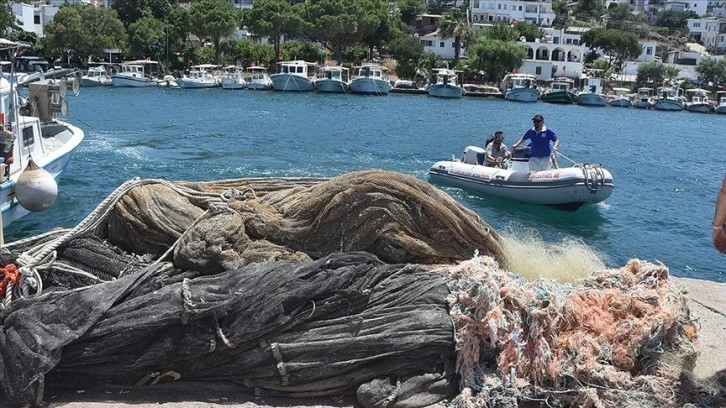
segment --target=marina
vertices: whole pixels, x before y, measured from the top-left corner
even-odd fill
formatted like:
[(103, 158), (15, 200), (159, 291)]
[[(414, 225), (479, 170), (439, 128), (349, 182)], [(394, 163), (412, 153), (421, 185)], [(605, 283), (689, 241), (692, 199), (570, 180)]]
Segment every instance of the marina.
[[(306, 93), (226, 91), (219, 88), (208, 89), (134, 88), (99, 87), (84, 89), (79, 96), (69, 96), (71, 109), (65, 119), (87, 132), (59, 183), (60, 193), (54, 207), (18, 221), (5, 230), (7, 241), (44, 232), (56, 227), (72, 226), (89, 214), (108, 193), (133, 176), (195, 181), (239, 177), (333, 177), (350, 171), (377, 168), (398, 171), (427, 181), (429, 168), (437, 161), (460, 157), (462, 146), (482, 144), (497, 129), (505, 132), (505, 143), (511, 146), (531, 124), (532, 114), (543, 114), (548, 125), (561, 137), (561, 153), (587, 163), (600, 163), (612, 173), (617, 187), (606, 201), (571, 212), (478, 195), (455, 187), (439, 186), (501, 231), (511, 228), (538, 233), (544, 241), (556, 243), (566, 238), (579, 239), (602, 253), (609, 266), (622, 266), (632, 257), (665, 263), (674, 275), (719, 281), (726, 280), (721, 257), (711, 246), (711, 221), (716, 193), (722, 177), (722, 116), (638, 109), (592, 108), (574, 105), (516, 103), (498, 99), (465, 97), (446, 101), (425, 95), (391, 94), (385, 97)], [(699, 134), (699, 144), (682, 137)]]

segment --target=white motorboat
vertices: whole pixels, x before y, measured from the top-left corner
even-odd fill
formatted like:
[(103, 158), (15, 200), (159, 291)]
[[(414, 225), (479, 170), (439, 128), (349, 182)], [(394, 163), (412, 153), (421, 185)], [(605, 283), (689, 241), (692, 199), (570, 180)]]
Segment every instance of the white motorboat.
[(585, 80), (583, 88), (578, 94), (576, 103), (579, 105), (592, 106), (607, 106), (609, 101), (602, 91), (602, 79), (595, 77), (588, 77), (583, 79)]
[(270, 78), (267, 73), (267, 68), (258, 66), (251, 66), (246, 69), (248, 71), (247, 90), (271, 90), (273, 86), (272, 82)]
[(638, 89), (637, 95), (634, 98), (632, 106), (635, 108), (645, 109), (649, 109), (653, 107), (653, 99), (652, 92), (653, 92), (652, 88), (642, 87)]
[(609, 103), (611, 106), (620, 107), (630, 107), (631, 105), (630, 88), (613, 87), (614, 94)]
[(310, 68), (317, 64), (299, 60), (294, 61), (288, 61), (278, 62), (280, 72), (270, 75), (272, 86), (275, 91), (292, 92), (308, 92), (314, 90), (314, 78), (310, 77)]
[(120, 71), (112, 74), (111, 78), (113, 87), (155, 87), (159, 85), (159, 81), (155, 78), (154, 71), (158, 69), (158, 62), (150, 60), (138, 60), (136, 61), (131, 61), (120, 64)]
[(660, 87), (658, 94), (653, 101), (653, 108), (657, 110), (674, 111), (679, 111), (683, 110), (685, 101), (684, 90), (676, 85)]
[(718, 91), (716, 95), (717, 95), (717, 100), (718, 104), (715, 108), (715, 112), (718, 113), (722, 114), (726, 114), (726, 91)]
[(107, 70), (107, 64), (100, 64), (96, 66), (89, 67), (88, 71), (83, 75), (81, 77), (80, 81), (80, 85), (84, 87), (109, 86), (112, 84), (110, 75)]
[(551, 81), (547, 90), (543, 91), (540, 98), (543, 102), (561, 104), (572, 104), (576, 103), (577, 95), (574, 91), (574, 80), (565, 76), (561, 77), (557, 77), (550, 80)]
[(436, 69), (436, 82), (428, 85), (428, 94), (431, 96), (445, 98), (461, 98), (465, 92), (462, 86), (459, 85), (459, 77), (457, 71), (449, 69)]
[(327, 93), (346, 93), (349, 89), (349, 69), (341, 66), (326, 66), (322, 68), (321, 76), (315, 80), (315, 87), (318, 92)]
[(244, 68), (237, 66), (228, 66), (223, 68), (225, 73), (222, 79), (221, 85), (223, 89), (239, 90), (247, 88), (247, 83), (244, 77)]
[(210, 71), (218, 66), (211, 64), (192, 65), (188, 74), (176, 79), (176, 82), (180, 88), (192, 89), (211, 88), (219, 87), (222, 81)]
[[(67, 114), (67, 87), (72, 83), (74, 92), (78, 92), (80, 83), (76, 81), (45, 79), (28, 84), (28, 101), (21, 107), (16, 85), (4, 78), (0, 78), (0, 208), (2, 215), (1, 227), (5, 227), (29, 213), (46, 209), (54, 203), (58, 192), (57, 180), (68, 164), (74, 151), (84, 138), (84, 132), (79, 128), (56, 118), (57, 114)], [(17, 48), (28, 46), (0, 38), (0, 45), (14, 54)]]
[(358, 66), (357, 76), (350, 81), (350, 92), (355, 94), (376, 95), (387, 95), (390, 91), (392, 87), (386, 76), (386, 68), (376, 64), (365, 64), (359, 67)]
[(611, 173), (599, 164), (575, 164), (571, 167), (558, 168), (544, 171), (528, 172), (529, 148), (516, 149), (507, 164), (507, 168), (488, 167), (478, 164), (483, 162), (485, 150), (475, 146), (470, 146), (465, 149), (461, 160), (439, 161), (429, 169), (429, 179), (433, 182), (451, 185), (482, 194), (527, 203), (549, 205), (568, 210), (574, 210), (585, 204), (592, 204), (604, 201), (613, 193), (614, 185)]
[(507, 100), (521, 102), (538, 102), (540, 95), (540, 91), (536, 86), (536, 75), (515, 73), (506, 75), (503, 80), (504, 86), (504, 98)]
[(707, 113), (713, 113), (715, 110), (715, 108), (709, 99), (709, 91), (702, 89), (696, 88), (686, 90), (687, 100), (688, 100), (685, 105), (685, 109), (690, 112)]

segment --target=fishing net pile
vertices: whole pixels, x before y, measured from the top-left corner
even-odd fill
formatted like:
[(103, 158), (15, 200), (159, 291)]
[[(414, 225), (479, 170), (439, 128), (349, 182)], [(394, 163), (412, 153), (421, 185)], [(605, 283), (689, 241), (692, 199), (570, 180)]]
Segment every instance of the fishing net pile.
[(40, 404), (45, 387), (86, 387), (106, 385), (151, 386), (163, 381), (227, 381), (262, 395), (312, 396), (354, 393), (362, 407), (423, 407), (446, 399), (461, 407), (516, 406), (530, 402), (577, 406), (615, 406), (627, 401), (646, 406), (670, 406), (683, 399), (669, 391), (678, 385), (678, 373), (694, 364), (696, 333), (682, 295), (669, 280), (666, 267), (633, 261), (622, 269), (599, 272), (575, 288), (544, 280), (529, 283), (506, 271), (508, 259), (499, 235), (478, 216), (432, 186), (399, 173), (364, 170), (329, 179), (243, 179), (204, 183), (174, 183), (158, 180), (131, 180), (120, 187), (77, 227), (14, 243), (4, 248), (0, 348), (0, 387), (7, 402)]

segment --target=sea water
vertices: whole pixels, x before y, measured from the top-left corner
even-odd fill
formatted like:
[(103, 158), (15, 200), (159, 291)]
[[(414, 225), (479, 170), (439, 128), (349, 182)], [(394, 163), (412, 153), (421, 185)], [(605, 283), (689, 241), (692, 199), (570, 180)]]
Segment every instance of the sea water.
[[(11, 241), (59, 227), (74, 227), (120, 184), (134, 177), (197, 181), (245, 177), (333, 177), (351, 171), (377, 168), (401, 172), (428, 182), (427, 170), (437, 161), (460, 156), (465, 145), (480, 145), (498, 129), (505, 132), (505, 143), (510, 146), (532, 125), (532, 115), (543, 114), (546, 124), (560, 136), (561, 166), (575, 162), (602, 163), (613, 175), (616, 187), (610, 199), (569, 213), (545, 206), (515, 203), (444, 186), (439, 186), (498, 230), (535, 231), (545, 242), (556, 243), (571, 239), (580, 240), (602, 254), (608, 267), (621, 267), (631, 258), (664, 263), (674, 275), (726, 282), (726, 255), (719, 255), (711, 245), (711, 224), (717, 192), (724, 175), (726, 115), (641, 110), (632, 108), (566, 106), (541, 103), (523, 103), (479, 98), (439, 99), (421, 95), (370, 96), (212, 89), (211, 90), (105, 88), (83, 88), (78, 96), (68, 96), (70, 111), (64, 119), (82, 128), (87, 135), (59, 183), (60, 194), (55, 206), (43, 212), (31, 214), (5, 229), (5, 240)], [(526, 250), (514, 256), (530, 256)]]

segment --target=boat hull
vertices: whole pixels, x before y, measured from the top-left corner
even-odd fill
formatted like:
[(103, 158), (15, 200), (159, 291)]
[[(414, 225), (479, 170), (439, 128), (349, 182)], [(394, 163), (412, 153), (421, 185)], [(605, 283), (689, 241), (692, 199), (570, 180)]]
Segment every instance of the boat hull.
[(157, 80), (144, 77), (134, 77), (118, 75), (113, 75), (111, 78), (113, 87), (155, 87), (159, 85)]
[(349, 90), (349, 86), (345, 81), (325, 78), (315, 81), (315, 87), (318, 92), (325, 93), (345, 93)]
[[(53, 178), (57, 181), (70, 162), (74, 150), (81, 143), (84, 138), (84, 132), (79, 128), (64, 122), (57, 122), (67, 128), (67, 134), (56, 136), (64, 141), (62, 148), (50, 151), (49, 155), (36, 155), (32, 157), (36, 164), (51, 174)], [(22, 173), (21, 171), (0, 184), (0, 209), (2, 212), (2, 227), (6, 227), (30, 213), (30, 211), (21, 206), (15, 197), (15, 186), (18, 178)]]
[(607, 98), (603, 94), (589, 93), (585, 93), (583, 94), (579, 94), (577, 98), (577, 104), (587, 106), (607, 106), (608, 102)]
[(700, 103), (698, 104), (694, 104), (688, 105), (686, 109), (691, 112), (704, 113), (713, 113), (716, 109), (711, 105), (707, 103)]
[(177, 85), (181, 88), (188, 89), (214, 88), (219, 86), (219, 83), (215, 80), (209, 79), (211, 80), (204, 80), (185, 78), (177, 78), (176, 81)]
[(679, 111), (683, 110), (683, 106), (682, 101), (678, 100), (670, 99), (658, 99), (653, 103), (653, 108), (657, 110), (674, 111)]
[(371, 95), (387, 95), (391, 89), (391, 85), (387, 80), (376, 78), (360, 78), (355, 78), (349, 83), (351, 93)]
[(614, 188), (612, 176), (607, 170), (598, 165), (586, 165), (529, 173), (452, 161), (442, 161), (434, 164), (429, 171), (429, 179), (433, 182), (451, 185), (482, 194), (525, 203), (557, 206), (566, 209), (575, 209), (584, 204), (592, 204), (604, 201), (611, 195)]
[(269, 76), (272, 82), (272, 86), (275, 91), (292, 92), (308, 92), (314, 90), (313, 81), (308, 78), (297, 75), (284, 73), (279, 73)]
[(428, 91), (429, 96), (437, 97), (442, 98), (460, 98), (465, 94), (464, 89), (456, 85), (448, 84), (433, 84), (429, 86)]
[(724, 114), (726, 114), (726, 105), (720, 105), (715, 108), (715, 113)]
[(575, 104), (577, 99), (577, 95), (573, 92), (569, 91), (554, 91), (550, 92), (546, 92), (541, 95), (540, 98), (543, 102), (549, 103), (560, 104)]
[(514, 88), (506, 91), (504, 99), (519, 102), (537, 102), (540, 96), (540, 92), (536, 89), (532, 88)]
[(631, 106), (631, 101), (628, 99), (622, 98), (618, 98), (611, 101), (610, 100), (610, 105), (616, 107), (626, 107), (626, 108)]
[(107, 78), (93, 77), (81, 77), (80, 86), (84, 87), (88, 87), (107, 86), (111, 85), (111, 80)]

